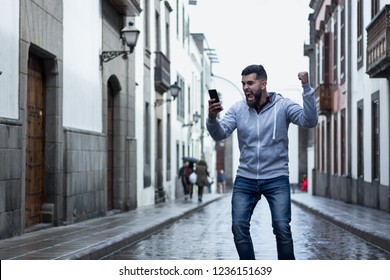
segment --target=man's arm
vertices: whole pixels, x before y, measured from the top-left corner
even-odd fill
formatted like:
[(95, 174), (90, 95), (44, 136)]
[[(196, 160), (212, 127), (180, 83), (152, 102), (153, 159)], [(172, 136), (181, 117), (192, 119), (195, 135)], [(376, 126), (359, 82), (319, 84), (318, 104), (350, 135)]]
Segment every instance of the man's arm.
[(295, 103), (291, 103), (289, 110), (288, 108), (289, 113), (289, 117), (292, 122), (293, 123), (299, 126), (308, 128), (316, 126), (318, 121), (318, 115), (316, 102), (314, 94), (314, 90), (309, 83), (308, 72), (298, 72), (298, 78), (301, 82), (303, 90), (303, 95), (302, 93), (303, 101), (303, 108), (299, 105)]
[(216, 141), (220, 141), (230, 136), (234, 129), (236, 129), (236, 124), (235, 115), (231, 107), (221, 120), (217, 119), (218, 113), (224, 110), (220, 103), (214, 103), (213, 100), (209, 100), (209, 115), (206, 121), (206, 127), (209, 132), (211, 137)]
[(318, 115), (315, 97), (314, 96), (314, 91), (310, 84), (309, 83), (309, 79), (308, 72), (304, 71), (298, 73), (298, 79), (301, 80), (301, 83), (304, 90), (303, 96), (304, 110), (304, 116), (305, 122), (307, 127), (314, 127), (317, 125), (318, 119)]

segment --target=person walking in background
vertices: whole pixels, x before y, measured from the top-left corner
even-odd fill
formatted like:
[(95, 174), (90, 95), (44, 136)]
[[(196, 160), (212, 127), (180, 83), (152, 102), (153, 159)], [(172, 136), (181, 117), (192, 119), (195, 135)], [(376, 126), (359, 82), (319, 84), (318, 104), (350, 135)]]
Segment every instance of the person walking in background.
[(194, 171), (194, 163), (192, 162), (190, 162), (186, 168), (185, 170), (184, 177), (185, 175), (186, 191), (185, 200), (188, 200), (188, 196), (191, 200), (192, 199), (193, 191), (193, 184), (190, 180), (190, 176)]
[(208, 166), (205, 160), (199, 160), (196, 167), (197, 181), (196, 183), (198, 187), (198, 201), (201, 202), (202, 202), (203, 190), (203, 188), (209, 184), (208, 178), (209, 174), (208, 170)]
[(179, 170), (178, 175), (178, 176), (181, 182), (183, 189), (185, 199), (188, 195), (187, 183), (186, 182), (185, 173), (187, 166), (187, 164), (184, 160), (182, 166)]
[(303, 107), (277, 93), (267, 91), (267, 73), (262, 65), (249, 65), (241, 72), (241, 83), (246, 98), (234, 104), (221, 119), (217, 119), (218, 114), (224, 109), (221, 104), (213, 99), (209, 99), (209, 112), (206, 124), (210, 134), (215, 141), (220, 141), (230, 136), (236, 128), (240, 152), (240, 160), (234, 184), (232, 196), (232, 229), (235, 245), (240, 259), (255, 259), (255, 254), (250, 232), (250, 221), (255, 208), (262, 195), (267, 199), (271, 213), (273, 232), (276, 238), (278, 259), (295, 259), (290, 223), (291, 219), (291, 198), (289, 176), (288, 141), (288, 128), (290, 123), (307, 128), (316, 127), (318, 120), (318, 116), (313, 88), (309, 85), (308, 72), (299, 72), (298, 76), (303, 88)]
[(308, 187), (308, 183), (306, 174), (305, 173), (302, 177), (301, 186), (300, 185), (300, 190), (304, 192), (307, 192)]
[(226, 179), (224, 171), (224, 169), (220, 169), (218, 173), (217, 180), (218, 193), (225, 193), (226, 189)]

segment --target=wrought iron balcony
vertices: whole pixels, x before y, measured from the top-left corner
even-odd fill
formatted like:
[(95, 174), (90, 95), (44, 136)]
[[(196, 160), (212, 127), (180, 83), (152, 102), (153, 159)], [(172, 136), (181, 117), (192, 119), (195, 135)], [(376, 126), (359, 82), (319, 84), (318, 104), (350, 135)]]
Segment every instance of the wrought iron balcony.
[(140, 0), (108, 0), (112, 5), (118, 12), (120, 15), (131, 16), (139, 16), (142, 10), (140, 6)]
[(161, 52), (156, 52), (155, 71), (154, 79), (155, 81), (155, 90), (158, 92), (162, 94), (167, 91), (170, 87), (171, 83), (169, 82), (171, 81), (170, 74), (170, 60)]
[(390, 78), (390, 5), (386, 5), (374, 18), (367, 28), (367, 66), (366, 73), (370, 75), (371, 78)]
[(319, 114), (326, 115), (331, 113), (332, 109), (332, 85), (330, 84), (320, 84), (315, 90), (315, 95), (316, 99), (317, 107)]

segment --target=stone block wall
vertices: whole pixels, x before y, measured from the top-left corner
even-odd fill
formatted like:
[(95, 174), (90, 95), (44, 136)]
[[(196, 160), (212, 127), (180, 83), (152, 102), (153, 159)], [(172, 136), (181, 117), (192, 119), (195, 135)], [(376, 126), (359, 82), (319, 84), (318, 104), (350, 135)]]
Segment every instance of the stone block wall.
[(66, 130), (64, 134), (65, 141), (64, 158), (64, 186), (65, 192), (64, 196), (65, 204), (65, 224), (70, 224), (97, 217), (104, 215), (106, 211), (106, 195), (105, 191), (107, 178), (106, 175), (106, 140), (104, 135), (97, 133), (73, 130)]
[(21, 221), (22, 211), (21, 213), (22, 191), (22, 174), (23, 170), (22, 161), (22, 139), (21, 135), (22, 131), (22, 126), (16, 122), (12, 123), (13, 122), (2, 121), (0, 118), (0, 239), (8, 238), (17, 235), (21, 234), (22, 230)]

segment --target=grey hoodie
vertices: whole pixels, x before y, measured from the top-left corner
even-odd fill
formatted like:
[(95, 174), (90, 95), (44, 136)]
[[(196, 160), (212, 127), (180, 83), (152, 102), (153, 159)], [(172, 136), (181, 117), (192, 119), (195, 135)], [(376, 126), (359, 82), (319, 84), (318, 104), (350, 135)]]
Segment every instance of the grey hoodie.
[(288, 128), (290, 123), (306, 128), (315, 127), (318, 121), (318, 116), (314, 91), (309, 84), (303, 85), (303, 108), (298, 104), (275, 93), (269, 93), (271, 100), (262, 110), (259, 114), (255, 110), (247, 105), (246, 100), (242, 100), (234, 104), (227, 112), (222, 120), (214, 119), (207, 119), (207, 128), (210, 134), (215, 141), (220, 141), (230, 136), (236, 128), (237, 132), (240, 152), (240, 163), (237, 172), (237, 176), (253, 179), (269, 179), (285, 175), (289, 176), (288, 139)]

